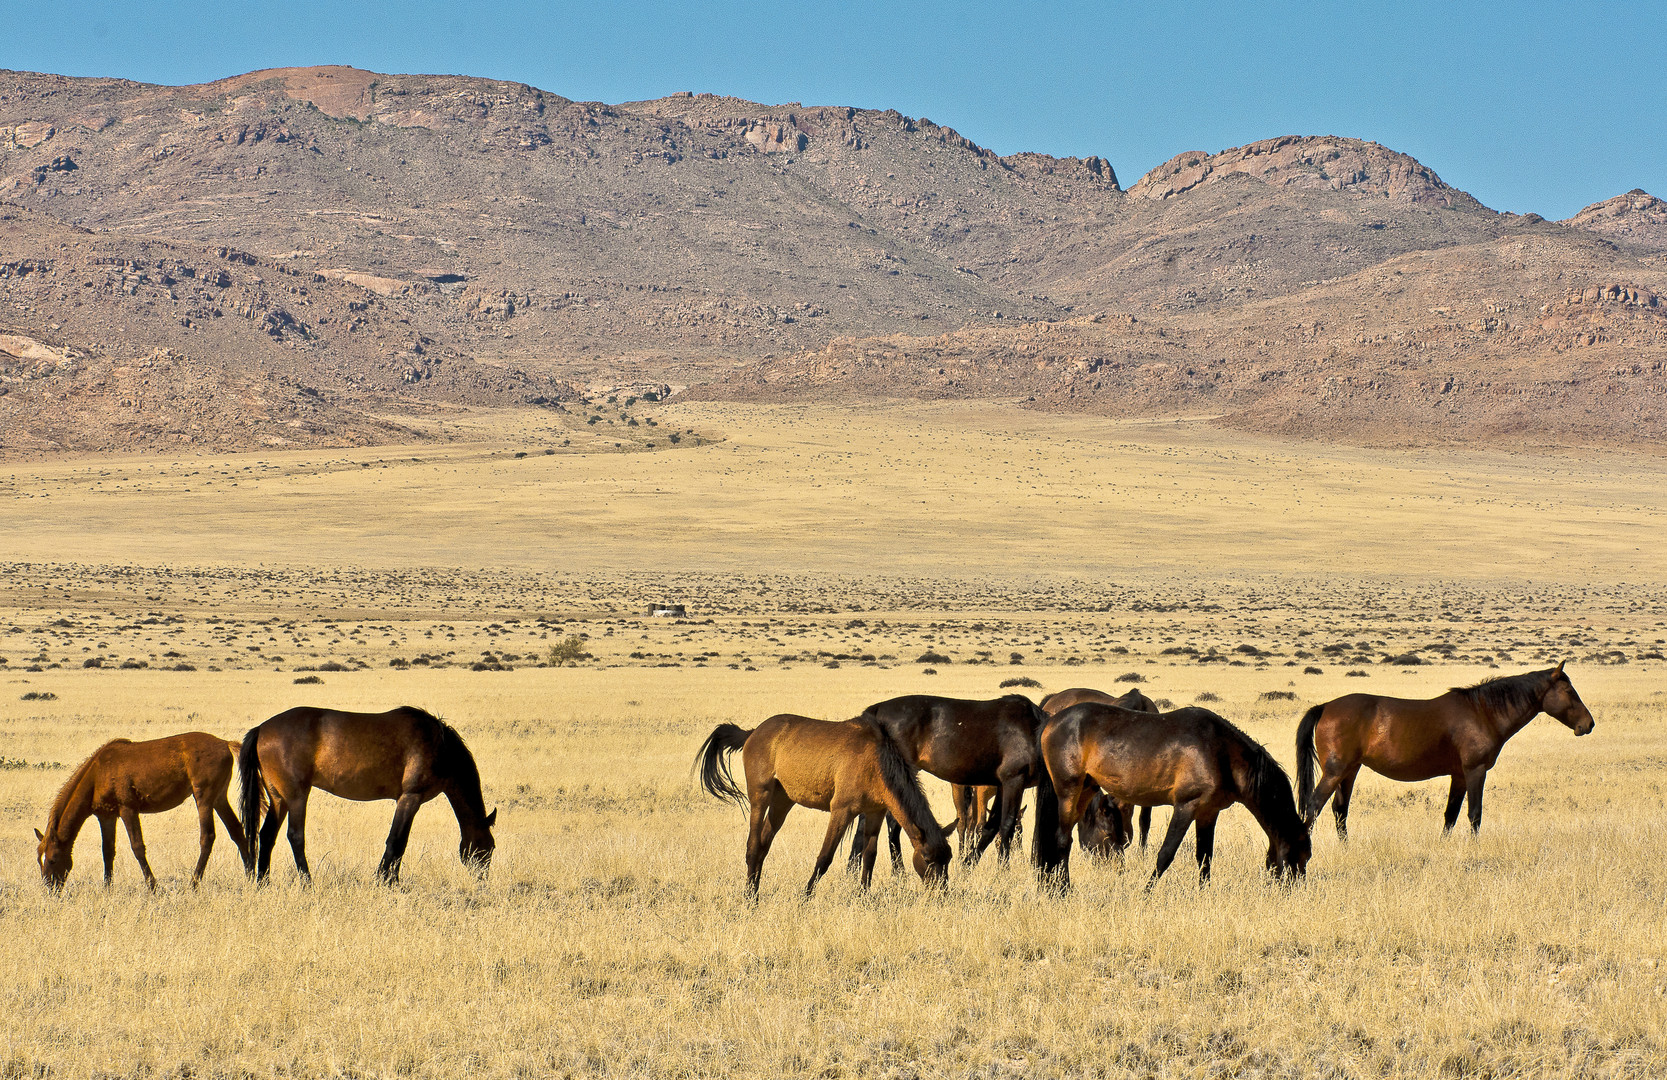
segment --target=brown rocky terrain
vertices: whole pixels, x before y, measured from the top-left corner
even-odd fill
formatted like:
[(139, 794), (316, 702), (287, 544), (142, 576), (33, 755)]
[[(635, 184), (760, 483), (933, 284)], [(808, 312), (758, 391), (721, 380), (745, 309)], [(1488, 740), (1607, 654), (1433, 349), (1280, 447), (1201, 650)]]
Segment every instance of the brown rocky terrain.
[[(269, 70), (190, 88), (0, 72), (0, 199), (8, 202), (0, 259), (0, 335), (27, 340), (10, 355), (1, 443), (17, 446), (151, 445), (188, 436), (236, 446), (290, 437), (359, 441), (401, 437), (388, 420), (364, 420), (381, 403), (503, 403), (573, 395), (565, 383), (674, 382), (698, 396), (997, 394), (1093, 412), (1222, 414), (1244, 427), (1325, 437), (1653, 443), (1660, 433), (1660, 295), (1667, 294), (1667, 210), (1642, 191), (1616, 197), (1560, 223), (1493, 212), (1416, 160), (1372, 142), (1329, 136), (1273, 138), (1218, 153), (1184, 152), (1124, 190), (1106, 160), (995, 154), (936, 122), (882, 110), (756, 103), (692, 92), (623, 105), (577, 102), (524, 85), (456, 76), (389, 75), (327, 67)], [(186, 356), (202, 364), (150, 407), (107, 377), (72, 373), (153, 356)], [(228, 405), (253, 393), (282, 407)]]

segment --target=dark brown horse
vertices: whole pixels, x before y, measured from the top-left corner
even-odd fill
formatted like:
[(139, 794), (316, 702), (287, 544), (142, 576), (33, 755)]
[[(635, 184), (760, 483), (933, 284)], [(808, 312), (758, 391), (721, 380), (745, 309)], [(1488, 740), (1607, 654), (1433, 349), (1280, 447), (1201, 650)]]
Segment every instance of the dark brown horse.
[(1052, 716), (1041, 732), (1040, 743), (1059, 801), (1057, 859), (1043, 868), (1053, 873), (1059, 886), (1068, 886), (1069, 831), (1081, 819), (1095, 785), (1117, 803), (1145, 806), (1168, 804), (1175, 808), (1148, 887), (1169, 867), (1188, 828), (1197, 823), (1196, 847), (1201, 882), (1209, 880), (1217, 815), (1234, 802), (1243, 803), (1269, 837), (1267, 865), (1277, 876), (1304, 874), (1310, 854), (1308, 831), (1297, 811), (1287, 776), (1266, 750), (1225, 719), (1205, 709), (1193, 707), (1160, 714), (1133, 711), (1114, 706), (1086, 701)]
[[(967, 863), (974, 863), (994, 839), (999, 857), (1006, 859), (1019, 824), (1024, 788), (1038, 786), (1036, 838), (1045, 845), (1051, 844), (1058, 810), (1036, 743), (1036, 735), (1046, 716), (1028, 698), (1014, 693), (995, 700), (968, 700), (922, 695), (898, 697), (871, 706), (861, 715), (884, 730), (914, 767), (956, 785), (997, 787), (995, 808), (982, 827)], [(894, 867), (901, 859), (896, 821), (888, 823)], [(851, 860), (854, 865), (859, 853), (854, 847)], [(1038, 860), (1048, 854), (1034, 852)]]
[[(1100, 792), (1095, 792), (1078, 826), (1078, 841), (1086, 853), (1096, 857), (1108, 857), (1125, 849), (1132, 839), (1135, 808), (1131, 805), (1117, 804)], [(1138, 712), (1159, 713), (1159, 709), (1155, 702), (1137, 689), (1131, 689), (1118, 697), (1090, 688), (1072, 688), (1048, 695), (1039, 702), (1039, 708), (1051, 717), (1074, 705), (1089, 702), (1112, 705)], [(1141, 806), (1139, 810), (1139, 837), (1142, 850), (1146, 848), (1152, 817), (1152, 806)]]
[(174, 809), (188, 797), (195, 799), (200, 827), (200, 855), (190, 882), (196, 887), (204, 872), (215, 840), (213, 819), (216, 812), (247, 863), (248, 842), (227, 795), (236, 744), (199, 731), (148, 741), (112, 740), (79, 765), (55, 798), (44, 834), (37, 829), (37, 860), (45, 883), (57, 890), (71, 870), (73, 844), (87, 817), (96, 817), (101, 825), (105, 885), (112, 881), (116, 844), (115, 821), (121, 818), (147, 886), (154, 889), (157, 881), (147, 860), (139, 815)]
[[(1331, 798), (1338, 834), (1346, 840), (1348, 808), (1356, 776), (1363, 765), (1391, 779), (1412, 782), (1443, 776), (1452, 777), (1443, 830), (1451, 831), (1467, 795), (1473, 832), (1481, 828), (1484, 779), (1508, 740), (1541, 712), (1549, 713), (1580, 736), (1593, 730), (1594, 720), (1559, 663), (1555, 668), (1492, 679), (1467, 688), (1454, 688), (1434, 699), (1405, 699), (1353, 693), (1308, 710), (1296, 731), (1298, 787), (1306, 821), (1311, 825)], [(1317, 785), (1313, 774), (1316, 760), (1324, 767)]]
[(454, 728), (423, 710), (405, 706), (379, 715), (302, 707), (283, 712), (246, 733), (238, 758), (245, 821), (255, 821), (263, 787), (271, 805), (259, 835), (258, 860), (251, 849), (250, 866), (262, 880), (267, 874), (278, 831), (287, 814), (289, 840), (302, 881), (311, 880), (305, 849), (305, 821), (310, 792), (315, 787), (352, 801), (396, 800), (395, 812), (377, 877), (395, 883), (415, 813), (422, 804), (444, 793), (461, 827), (460, 856), (465, 864), (485, 874), (495, 846), (492, 832), (497, 810), (486, 814), (477, 763)]
[[(700, 748), (695, 760), (704, 789), (713, 796), (751, 806), (746, 858), (748, 895), (756, 898), (764, 859), (790, 808), (798, 804), (830, 813), (824, 841), (805, 891), (807, 898), (828, 868), (847, 829), (859, 818), (872, 824), (857, 839), (862, 857), (861, 887), (868, 888), (871, 879), (880, 821), (888, 814), (902, 823), (915, 847), (914, 867), (929, 887), (946, 884), (950, 849), (918, 783), (917, 774), (882, 730), (866, 717), (838, 723), (782, 713), (771, 717), (750, 732), (728, 723), (718, 725)], [(748, 790), (742, 792), (731, 775), (728, 754), (741, 749)]]

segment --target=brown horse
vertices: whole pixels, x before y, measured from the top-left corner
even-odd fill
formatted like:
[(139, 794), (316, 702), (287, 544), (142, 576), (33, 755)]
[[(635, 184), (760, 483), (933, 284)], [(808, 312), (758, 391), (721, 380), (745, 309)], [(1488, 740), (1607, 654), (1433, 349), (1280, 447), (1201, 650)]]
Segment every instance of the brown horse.
[(62, 886), (72, 866), (72, 846), (87, 817), (97, 817), (102, 831), (105, 885), (112, 881), (116, 843), (115, 823), (118, 817), (125, 825), (133, 852), (149, 888), (156, 888), (156, 879), (147, 860), (139, 815), (175, 809), (189, 796), (195, 799), (200, 825), (200, 855), (190, 882), (195, 887), (203, 876), (215, 839), (213, 819), (217, 812), (227, 832), (247, 861), (248, 842), (227, 795), (236, 744), (199, 731), (148, 741), (112, 740), (79, 765), (55, 798), (44, 834), (37, 829), (37, 860), (44, 880), (53, 890)]
[[(1309, 709), (1296, 731), (1298, 787), (1306, 821), (1311, 825), (1334, 794), (1333, 810), (1339, 837), (1346, 839), (1349, 802), (1358, 771), (1364, 765), (1391, 779), (1412, 782), (1443, 776), (1452, 777), (1443, 830), (1450, 832), (1468, 795), (1471, 829), (1480, 832), (1485, 775), (1497, 760), (1505, 742), (1541, 712), (1549, 713), (1580, 736), (1593, 730), (1594, 720), (1559, 663), (1555, 668), (1488, 680), (1467, 688), (1454, 688), (1434, 699), (1404, 699), (1354, 693)], [(1324, 766), (1317, 786), (1313, 774), (1316, 760)]]
[(959, 855), (963, 863), (971, 864), (977, 860), (973, 844), (991, 815), (992, 804), (1000, 790), (994, 785), (973, 786), (958, 784), (951, 784), (951, 800), (956, 812), (955, 830)]
[[(884, 730), (914, 767), (956, 785), (997, 787), (995, 809), (985, 821), (967, 863), (974, 863), (994, 839), (999, 857), (1006, 859), (1019, 823), (1024, 788), (1038, 786), (1036, 837), (1044, 844), (1052, 844), (1057, 808), (1036, 744), (1036, 734), (1046, 716), (1027, 697), (1014, 694), (986, 701), (915, 695), (893, 698), (869, 707), (862, 716)], [(888, 822), (894, 868), (901, 860), (898, 823)], [(853, 847), (851, 860), (854, 865), (860, 853)], [(865, 821), (863, 836), (871, 828)]]
[(496, 845), (491, 831), (497, 812), (486, 814), (477, 763), (454, 728), (421, 709), (405, 706), (378, 715), (302, 707), (283, 712), (246, 733), (238, 757), (245, 820), (255, 821), (263, 787), (271, 807), (259, 832), (258, 859), (252, 845), (247, 858), (259, 881), (267, 875), (278, 832), (287, 814), (289, 840), (302, 881), (311, 881), (305, 850), (305, 825), (309, 794), (314, 787), (353, 801), (395, 799), (396, 807), (377, 877), (388, 883), (396, 882), (415, 813), (422, 804), (444, 793), (457, 817), (461, 836), (459, 852), (463, 862), (484, 876)]
[[(1108, 857), (1127, 848), (1133, 835), (1135, 807), (1113, 802), (1101, 792), (1095, 792), (1078, 826), (1078, 841), (1087, 854), (1097, 857)], [(1138, 712), (1159, 713), (1159, 709), (1155, 702), (1137, 689), (1132, 689), (1117, 697), (1092, 688), (1072, 688), (1045, 696), (1039, 703), (1039, 708), (1051, 717), (1074, 705), (1089, 702), (1112, 705)], [(1142, 851), (1146, 848), (1152, 817), (1152, 806), (1141, 806), (1139, 810), (1139, 835)]]
[(1166, 871), (1189, 827), (1197, 825), (1196, 847), (1201, 883), (1209, 880), (1217, 815), (1234, 802), (1243, 803), (1268, 836), (1267, 866), (1278, 876), (1304, 874), (1311, 853), (1307, 829), (1297, 811), (1287, 776), (1267, 751), (1224, 718), (1196, 706), (1159, 715), (1087, 701), (1052, 716), (1041, 732), (1040, 743), (1059, 801), (1057, 859), (1045, 867), (1066, 888), (1071, 829), (1080, 820), (1095, 785), (1118, 803), (1146, 806), (1168, 804), (1175, 808), (1148, 887)]
[[(929, 886), (940, 887), (947, 882), (950, 849), (918, 783), (917, 774), (882, 730), (866, 717), (836, 723), (782, 713), (771, 717), (750, 732), (728, 723), (718, 725), (695, 756), (703, 788), (713, 796), (751, 806), (746, 858), (748, 895), (756, 898), (764, 859), (789, 810), (796, 804), (830, 812), (828, 830), (805, 892), (808, 897), (831, 863), (843, 835), (855, 819), (871, 823), (858, 838), (863, 862), (860, 885), (866, 890), (871, 879), (880, 822), (887, 813), (902, 823), (915, 847), (914, 868)], [(733, 781), (727, 754), (741, 749), (748, 788), (744, 793)]]

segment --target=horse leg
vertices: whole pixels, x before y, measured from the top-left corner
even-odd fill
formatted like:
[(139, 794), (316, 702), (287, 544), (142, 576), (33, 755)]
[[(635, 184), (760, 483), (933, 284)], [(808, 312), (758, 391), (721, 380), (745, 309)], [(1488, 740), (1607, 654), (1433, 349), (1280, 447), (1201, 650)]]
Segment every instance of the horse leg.
[(385, 853), (377, 872), (378, 880), (386, 884), (397, 884), (401, 860), (406, 849), (414, 816), (421, 804), (420, 796), (411, 792), (406, 792), (397, 800), (390, 830), (385, 845)]
[(812, 895), (814, 888), (820, 877), (824, 875), (831, 863), (840, 841), (855, 815), (850, 807), (836, 804), (831, 809), (828, 829), (808, 883), (805, 894), (807, 899)]
[(895, 817), (888, 813), (885, 817), (893, 875), (902, 875), (904, 868), (904, 864), (901, 849), (901, 826)]
[(970, 850), (968, 835), (973, 826), (974, 810), (977, 788), (970, 785), (951, 784), (952, 801), (956, 815), (956, 841), (959, 857), (963, 863), (967, 863)]
[(977, 828), (977, 840), (970, 854), (963, 860), (968, 867), (976, 865), (984, 852), (997, 835), (998, 827), (1003, 814), (1002, 790), (998, 788), (993, 805), (984, 812)]
[(288, 804), (275, 797), (271, 800), (265, 820), (258, 831), (257, 862), (256, 882), (263, 880), (268, 874), (271, 860), (279, 831), (283, 824), (288, 812)]
[(207, 792), (195, 793), (198, 811), (200, 834), (200, 856), (191, 878), (191, 884), (193, 888), (197, 887), (205, 870), (215, 841), (214, 820), (214, 808), (211, 795)]
[(753, 795), (746, 859), (747, 867), (747, 896), (756, 900), (764, 860), (767, 855), (776, 833), (794, 803), (776, 783)]
[(1451, 832), (1458, 818), (1465, 796), (1465, 783), (1463, 773), (1456, 773), (1451, 777), (1448, 801), (1444, 813), (1444, 835)]
[(101, 815), (98, 819), (101, 831), (103, 861), (104, 865), (104, 882), (107, 887), (112, 883), (117, 840), (115, 828), (116, 820), (113, 816)]
[[(863, 838), (869, 831), (868, 815), (861, 815), (855, 833), (847, 862), (847, 871), (851, 873), (860, 873), (861, 865), (864, 853), (862, 844)], [(877, 828), (873, 831), (878, 832)]]
[(238, 820), (225, 791), (220, 790), (214, 809), (219, 817), (229, 837), (237, 847), (245, 865), (248, 865), (249, 845), (252, 836), (245, 833), (243, 826)]
[(1150, 890), (1172, 862), (1185, 835), (1194, 820), (1194, 811), (1188, 806), (1176, 806), (1168, 827), (1164, 841), (1157, 855), (1155, 867), (1146, 887)]
[(873, 819), (868, 815), (864, 815), (859, 818), (859, 837), (853, 842), (862, 844), (862, 859), (860, 875), (860, 886), (865, 893), (870, 886), (878, 849), (878, 831), (866, 827)]
[(1140, 847), (1143, 852), (1147, 847), (1152, 818), (1152, 806), (1141, 806), (1139, 813), (1139, 828)]
[(1358, 768), (1341, 775), (1332, 805), (1337, 832), (1340, 840), (1346, 841), (1348, 837), (1347, 826), (1347, 818), (1352, 792), (1358, 773)]
[(1468, 770), (1465, 777), (1466, 789), (1469, 805), (1469, 818), (1473, 834), (1479, 834), (1482, 818), (1483, 791), (1487, 769), (1485, 765)]
[(1216, 823), (1216, 816), (1211, 814), (1206, 816), (1199, 816), (1196, 820), (1195, 845), (1201, 886), (1207, 884), (1210, 876)]
[(998, 861), (1005, 866), (1010, 856), (1014, 835), (1019, 825), (1025, 781), (1023, 774), (1003, 780), (999, 797), (1000, 816), (997, 846)]
[(1311, 827), (1340, 784), (1343, 770), (1334, 759), (1328, 759), (1325, 763), (1322, 776), (1315, 788), (1308, 804), (1302, 811), (1305, 824)]
[(153, 891), (156, 887), (156, 880), (146, 858), (144, 841), (138, 813), (133, 809), (125, 807), (119, 812), (128, 834), (132, 851), (143, 873), (146, 885)]
[(304, 790), (297, 793), (290, 803), (287, 835), (301, 880), (303, 884), (311, 884), (310, 870), (305, 853), (305, 818), (309, 792)]

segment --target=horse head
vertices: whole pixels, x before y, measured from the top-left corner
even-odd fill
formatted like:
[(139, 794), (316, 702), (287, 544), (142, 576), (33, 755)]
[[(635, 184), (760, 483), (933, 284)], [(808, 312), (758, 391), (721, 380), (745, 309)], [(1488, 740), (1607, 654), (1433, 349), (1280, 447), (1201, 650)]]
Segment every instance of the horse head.
[(1116, 802), (1102, 792), (1098, 792), (1088, 801), (1078, 826), (1078, 836), (1084, 852), (1095, 858), (1108, 858), (1128, 847), (1131, 837), (1125, 832), (1122, 814)]
[(491, 831), (495, 824), (497, 813), (496, 807), (492, 812), (463, 827), (459, 851), (461, 860), (483, 878), (487, 874), (495, 847), (495, 841)]
[(1277, 880), (1289, 877), (1293, 880), (1304, 877), (1312, 854), (1311, 839), (1306, 824), (1299, 833), (1291, 836), (1280, 835), (1271, 840), (1266, 859), (1267, 868)]
[(1596, 724), (1594, 718), (1579, 696), (1564, 670), (1564, 662), (1560, 662), (1554, 671), (1549, 685), (1542, 699), (1541, 710), (1557, 719), (1579, 736), (1590, 733)]
[(61, 841), (55, 834), (47, 835), (36, 829), (35, 834), (38, 840), (37, 860), (44, 882), (53, 890), (60, 889), (72, 868), (72, 845)]

